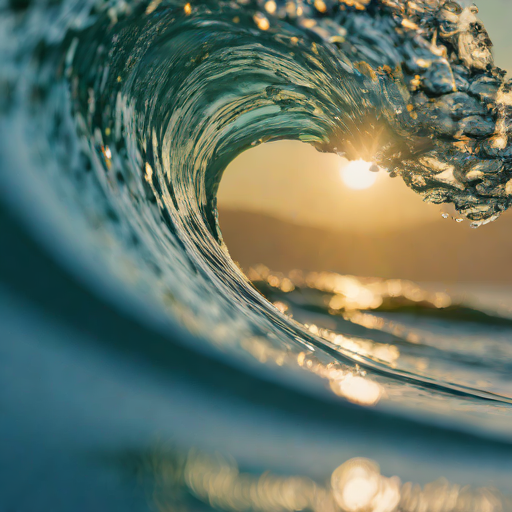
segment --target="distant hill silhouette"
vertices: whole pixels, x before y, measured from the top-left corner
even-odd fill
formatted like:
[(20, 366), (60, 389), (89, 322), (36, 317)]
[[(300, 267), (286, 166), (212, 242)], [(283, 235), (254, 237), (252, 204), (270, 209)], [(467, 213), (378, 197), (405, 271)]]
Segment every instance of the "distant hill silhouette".
[(387, 278), (399, 278), (422, 281), (512, 283), (512, 215), (505, 215), (496, 222), (478, 229), (470, 229), (468, 223), (458, 224), (450, 220), (442, 220), (413, 228), (384, 232), (375, 235), (338, 231), (298, 225), (265, 215), (244, 211), (220, 209), (220, 223), (224, 238), (232, 257), (245, 269), (258, 263), (263, 263), (275, 271), (286, 272), (295, 268), (306, 270), (326, 270), (362, 276), (373, 276)]

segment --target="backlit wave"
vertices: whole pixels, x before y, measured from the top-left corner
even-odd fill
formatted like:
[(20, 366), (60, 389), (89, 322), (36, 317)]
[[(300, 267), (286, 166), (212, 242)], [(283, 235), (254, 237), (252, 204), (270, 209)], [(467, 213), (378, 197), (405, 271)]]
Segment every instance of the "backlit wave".
[(469, 430), (510, 437), (512, 389), (509, 377), (512, 354), (505, 340), (510, 320), (480, 311), (477, 321), (499, 324), (499, 336), (484, 340), (488, 351), (481, 353), (482, 341), (473, 331), (450, 341), (428, 314), (422, 326), (412, 326), (385, 317), (393, 307), (441, 313), (445, 321), (462, 321), (470, 306), (452, 304), (450, 296), (425, 291), (410, 283), (369, 281), (339, 275), (277, 276), (262, 268), (251, 277), (263, 296), (231, 260), (217, 222), (216, 194), (224, 169), (240, 153), (256, 145), (282, 139), (299, 140), (352, 159), (365, 158), (402, 179), (428, 202), (450, 202), (477, 227), (497, 218), (510, 205), (512, 189), (511, 145), (508, 138), (512, 93), (504, 72), (493, 65), (490, 40), (474, 8), (443, 0), (185, 1), (66, 0), (46, 2), (11, 2), (2, 12), (0, 43), (6, 59), (1, 71), (2, 145), (6, 160), (3, 190), (44, 243), (93, 286), (103, 287), (112, 299), (144, 320), (180, 331), (182, 341), (246, 367), (313, 393), (410, 416), (428, 417)]

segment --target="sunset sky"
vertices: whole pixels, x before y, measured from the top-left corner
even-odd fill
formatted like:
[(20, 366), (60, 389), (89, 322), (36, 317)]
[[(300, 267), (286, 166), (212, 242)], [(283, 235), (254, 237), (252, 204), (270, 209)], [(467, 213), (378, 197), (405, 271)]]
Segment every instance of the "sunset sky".
[(303, 143), (287, 141), (276, 143), (265, 144), (240, 156), (227, 170), (220, 189), (218, 206), (263, 213), (299, 224), (333, 229), (374, 231), (399, 226), (409, 226), (442, 218), (440, 206), (425, 205), (416, 194), (409, 190), (400, 178), (391, 179), (382, 171), (376, 174), (376, 182), (367, 189), (354, 190), (343, 180), (343, 167), (347, 164), (346, 160), (336, 155), (319, 153), (312, 147)]
[[(362, 190), (353, 190), (359, 179), (355, 173), (356, 184), (353, 183), (354, 173), (344, 174), (343, 169), (347, 161), (335, 155), (318, 153), (312, 146), (298, 142), (285, 141), (263, 145), (248, 151), (237, 158), (226, 170), (219, 192), (219, 207), (262, 213), (298, 224), (347, 231), (354, 231), (370, 233), (405, 228), (432, 222), (454, 222), (441, 216), (443, 212), (454, 213), (447, 207), (426, 204), (398, 178), (391, 179), (382, 171), (378, 173), (374, 184)], [(494, 49), (496, 65), (512, 71), (512, 36), (509, 23), (512, 18), (512, 0), (480, 0), (477, 4), (480, 9), (480, 15), (495, 45)], [(467, 221), (461, 229), (469, 229)], [(222, 227), (222, 211), (220, 219)]]

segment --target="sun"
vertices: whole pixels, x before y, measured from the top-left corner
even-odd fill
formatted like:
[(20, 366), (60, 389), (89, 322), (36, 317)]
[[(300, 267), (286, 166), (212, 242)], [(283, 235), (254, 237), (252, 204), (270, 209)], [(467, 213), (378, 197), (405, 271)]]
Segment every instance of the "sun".
[[(370, 188), (376, 182), (378, 174), (378, 167), (371, 163), (361, 159), (359, 160), (351, 161), (349, 162), (341, 168), (340, 172), (342, 179), (346, 186), (354, 190), (362, 190)], [(376, 171), (373, 170), (375, 167)]]

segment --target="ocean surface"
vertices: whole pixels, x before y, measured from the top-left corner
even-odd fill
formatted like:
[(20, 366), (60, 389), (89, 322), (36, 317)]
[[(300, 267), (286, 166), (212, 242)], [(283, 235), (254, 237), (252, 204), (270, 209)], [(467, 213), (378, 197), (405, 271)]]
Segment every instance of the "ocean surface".
[[(44, 248), (43, 264), (33, 257), (2, 279), (12, 287), (24, 279), (26, 290), (46, 278), (47, 298), (28, 291), (38, 309), (1, 289), (2, 407), (9, 415), (3, 433), (6, 477), (0, 498), (11, 510), (105, 510), (290, 510), (385, 512), (399, 511), (512, 511), (512, 289), (467, 285), (448, 294), (439, 285), (298, 269), (283, 275), (259, 264), (245, 275), (230, 257), (217, 221), (216, 194), (224, 169), (238, 154), (260, 144), (283, 139), (301, 140), (324, 152), (365, 159), (401, 179), (427, 202), (450, 203), (476, 228), (494, 221), (510, 206), (512, 193), (511, 84), (493, 62), (490, 39), (474, 8), (437, 0), (158, 1), (89, 0), (11, 1), (0, 5), (0, 112), (0, 196), (20, 227), (5, 238), (15, 240), (21, 229)], [(36, 479), (39, 491), (27, 491)], [(136, 484), (144, 489), (134, 498)]]

